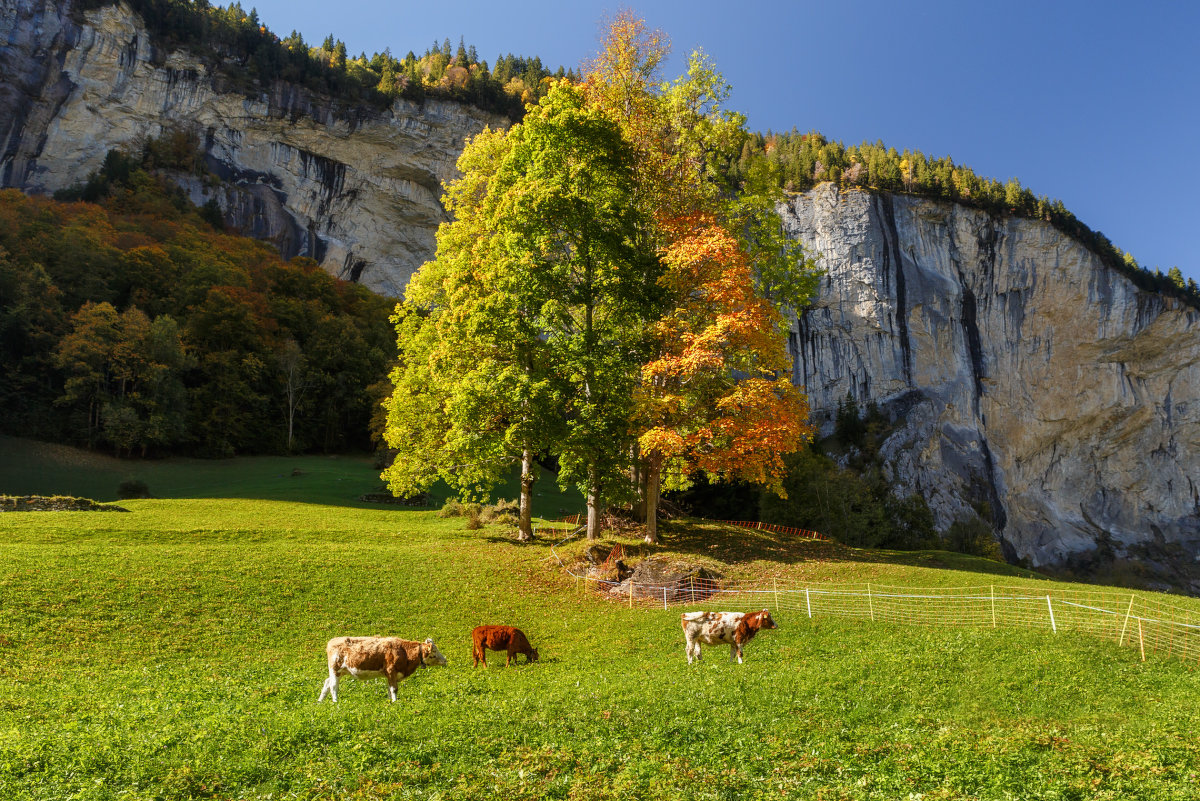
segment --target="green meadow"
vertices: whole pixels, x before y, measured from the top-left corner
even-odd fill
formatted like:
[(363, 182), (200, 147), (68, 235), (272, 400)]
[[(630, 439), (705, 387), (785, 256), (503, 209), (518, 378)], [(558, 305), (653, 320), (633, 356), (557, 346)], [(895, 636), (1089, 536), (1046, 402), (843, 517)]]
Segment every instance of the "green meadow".
[[(744, 666), (729, 662), (726, 649), (706, 649), (702, 663), (686, 665), (677, 609), (634, 609), (583, 592), (550, 552), (555, 535), (544, 526), (536, 543), (521, 546), (500, 526), (468, 532), (462, 518), (439, 518), (435, 512), (357, 503), (377, 483), (368, 462), (312, 459), (240, 460), (224, 465), (225, 487), (209, 463), (161, 465), (168, 472), (144, 477), (157, 499), (120, 502), (129, 512), (0, 513), (0, 799), (533, 799), (1191, 799), (1200, 787), (1200, 679), (1195, 665), (1119, 648), (1110, 640), (1031, 629), (926, 628), (777, 613), (780, 629), (763, 633), (747, 647)], [(1047, 582), (1014, 568), (952, 554), (861, 551), (687, 522), (669, 523), (660, 552), (707, 559), (732, 577), (770, 575), (800, 581), (874, 581), (917, 586)], [(419, 670), (400, 684), (398, 703), (390, 704), (384, 683), (343, 681), (340, 703), (316, 703), (325, 675), (323, 643), (343, 633), (434, 637), (450, 665)], [(540, 663), (470, 667), (470, 630), (481, 622), (519, 625), (542, 654)], [(553, 516), (561, 498), (545, 496), (543, 515)], [(5, 474), (0, 491), (21, 492)]]

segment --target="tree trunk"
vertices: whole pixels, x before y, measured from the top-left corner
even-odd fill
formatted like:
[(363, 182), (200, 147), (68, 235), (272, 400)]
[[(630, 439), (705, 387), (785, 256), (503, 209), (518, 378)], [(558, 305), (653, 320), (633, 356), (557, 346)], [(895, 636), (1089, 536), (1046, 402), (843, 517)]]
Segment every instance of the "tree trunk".
[(596, 541), (598, 537), (600, 524), (599, 517), (599, 507), (600, 501), (599, 496), (598, 477), (596, 469), (592, 467), (589, 471), (589, 489), (587, 497), (587, 541)]
[(294, 430), (294, 420), (295, 406), (289, 389), (288, 396), (288, 419), (287, 450), (289, 454), (293, 451)]
[(518, 540), (524, 542), (531, 541), (533, 537), (532, 526), (532, 495), (535, 479), (534, 456), (531, 450), (527, 448), (523, 450), (520, 485), (519, 518), (519, 527)]
[(646, 459), (644, 472), (645, 482), (644, 504), (645, 508), (645, 522), (646, 532), (644, 541), (649, 544), (658, 544), (657, 520), (658, 506), (661, 484), (661, 474), (662, 458), (658, 454), (653, 454)]
[(646, 475), (638, 444), (635, 442), (631, 449), (631, 459), (630, 478), (635, 495), (635, 499), (632, 509), (633, 520), (640, 523), (645, 522), (646, 505), (645, 498)]

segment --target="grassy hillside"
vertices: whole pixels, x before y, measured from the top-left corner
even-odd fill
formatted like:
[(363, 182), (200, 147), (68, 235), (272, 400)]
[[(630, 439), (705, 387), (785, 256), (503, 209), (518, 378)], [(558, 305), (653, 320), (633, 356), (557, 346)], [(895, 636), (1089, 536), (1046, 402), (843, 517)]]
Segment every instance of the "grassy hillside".
[[(154, 460), (120, 459), (71, 447), (0, 435), (0, 495), (73, 495), (101, 501), (115, 501), (120, 483), (136, 479), (145, 482), (154, 498), (250, 498), (372, 508), (379, 506), (357, 500), (365, 493), (383, 491), (383, 485), (372, 458), (349, 456), (248, 457), (232, 459), (202, 459), (174, 458)], [(584, 506), (581, 494), (561, 491), (550, 473), (536, 484), (535, 513), (549, 518), (581, 512)], [(496, 488), (494, 497), (515, 498), (520, 493), (515, 475), (509, 482)], [(452, 493), (442, 484), (431, 489), (431, 505), (438, 508)]]
[[(778, 613), (779, 628), (751, 642), (741, 667), (713, 648), (700, 665), (686, 665), (676, 609), (632, 609), (587, 595), (560, 570), (546, 541), (520, 546), (499, 529), (466, 532), (461, 518), (441, 519), (428, 512), (268, 500), (199, 498), (124, 502), (131, 513), (4, 513), (0, 527), (0, 798), (848, 798), (1191, 798), (1200, 772), (1200, 679), (1194, 665), (1117, 648), (1111, 641), (1025, 629), (934, 629)], [(859, 551), (706, 525), (669, 526), (663, 552), (703, 558), (733, 576), (770, 575), (794, 581), (870, 581), (927, 586), (993, 582), (999, 570), (1005, 582), (1047, 586), (1003, 566), (954, 555)], [(344, 633), (434, 637), (451, 664), (419, 671), (401, 684), (398, 704), (388, 704), (384, 684), (344, 682), (339, 705), (315, 703), (325, 674), (323, 642)], [(470, 628), (484, 622), (519, 624), (542, 653), (537, 665), (470, 669)]]

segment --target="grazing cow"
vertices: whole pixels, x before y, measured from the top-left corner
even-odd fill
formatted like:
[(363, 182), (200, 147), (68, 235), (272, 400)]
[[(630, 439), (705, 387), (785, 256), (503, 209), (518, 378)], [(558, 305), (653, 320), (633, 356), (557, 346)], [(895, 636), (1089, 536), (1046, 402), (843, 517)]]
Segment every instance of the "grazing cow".
[(726, 643), (730, 645), (730, 659), (735, 658), (740, 665), (743, 661), (743, 646), (748, 642), (762, 629), (774, 629), (778, 627), (765, 608), (758, 612), (747, 613), (725, 612), (688, 612), (681, 615), (681, 625), (687, 642), (685, 647), (688, 663), (701, 660), (701, 643), (712, 645)]
[(527, 663), (538, 661), (538, 650), (531, 646), (525, 634), (519, 629), (510, 626), (492, 625), (477, 626), (472, 632), (473, 646), (473, 667), (478, 665), (481, 660), (486, 669), (486, 650), (507, 651), (506, 666), (510, 664), (515, 654), (524, 654), (527, 658)]
[(395, 703), (398, 681), (410, 675), (419, 667), (430, 665), (446, 666), (447, 661), (431, 638), (418, 642), (392, 637), (337, 637), (328, 641), (326, 649), (329, 677), (325, 680), (318, 702), (330, 693), (333, 702), (337, 703), (339, 679), (347, 674), (359, 680), (383, 677), (387, 679), (390, 700)]

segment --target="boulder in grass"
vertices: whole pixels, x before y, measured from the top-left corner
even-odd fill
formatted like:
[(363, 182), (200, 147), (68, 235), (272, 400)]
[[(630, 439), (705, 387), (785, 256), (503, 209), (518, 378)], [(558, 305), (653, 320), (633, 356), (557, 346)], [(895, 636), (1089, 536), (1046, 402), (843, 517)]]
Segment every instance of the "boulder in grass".
[(628, 598), (631, 590), (635, 598), (651, 598), (668, 602), (693, 602), (709, 597), (719, 589), (720, 574), (700, 565), (679, 560), (668, 559), (663, 557), (651, 557), (636, 565), (630, 575), (610, 590), (612, 594)]
[(101, 504), (90, 499), (65, 496), (14, 496), (0, 495), (0, 512), (7, 511), (105, 511), (128, 512), (125, 508), (111, 504)]

